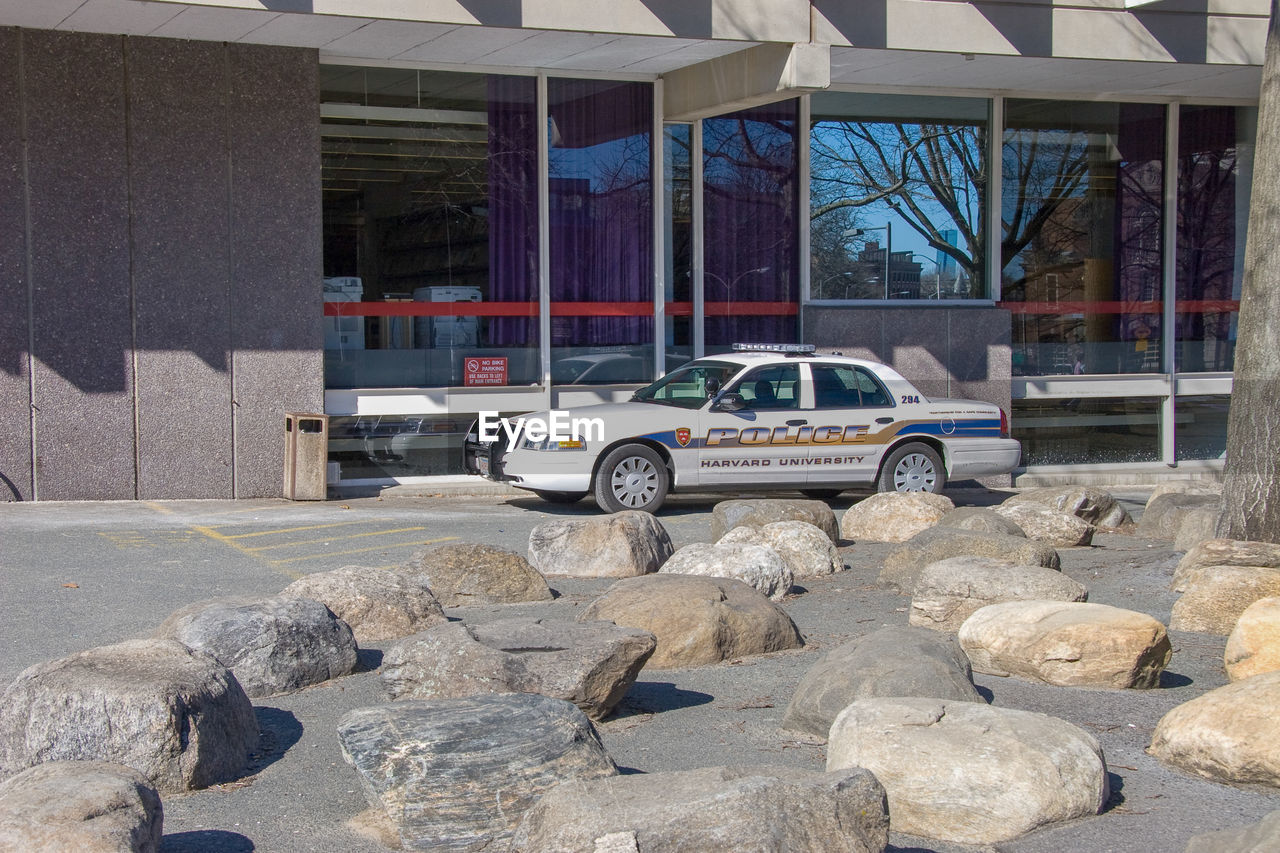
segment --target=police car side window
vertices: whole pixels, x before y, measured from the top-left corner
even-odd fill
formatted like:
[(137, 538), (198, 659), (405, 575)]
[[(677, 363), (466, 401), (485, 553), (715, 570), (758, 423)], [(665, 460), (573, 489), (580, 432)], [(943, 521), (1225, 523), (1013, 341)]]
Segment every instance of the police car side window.
[(863, 369), (842, 365), (822, 365), (814, 364), (812, 368), (816, 408), (850, 408), (892, 405), (888, 396), (881, 385)]
[(861, 368), (855, 368), (854, 370), (863, 406), (874, 406), (879, 407), (892, 405), (891, 399), (883, 387), (865, 370)]
[(735, 392), (741, 395), (749, 409), (758, 410), (790, 409), (798, 407), (799, 391), (799, 370), (796, 364), (787, 364), (759, 368), (750, 372), (738, 383)]

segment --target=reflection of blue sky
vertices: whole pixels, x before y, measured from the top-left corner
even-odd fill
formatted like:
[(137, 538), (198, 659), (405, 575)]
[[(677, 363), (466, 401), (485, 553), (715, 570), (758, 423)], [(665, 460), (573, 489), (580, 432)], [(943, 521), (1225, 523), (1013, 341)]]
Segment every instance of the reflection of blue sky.
[(568, 148), (552, 147), (549, 151), (550, 178), (589, 180), (592, 192), (605, 192), (649, 181), (651, 169), (649, 135), (643, 134), (611, 140), (582, 148)]

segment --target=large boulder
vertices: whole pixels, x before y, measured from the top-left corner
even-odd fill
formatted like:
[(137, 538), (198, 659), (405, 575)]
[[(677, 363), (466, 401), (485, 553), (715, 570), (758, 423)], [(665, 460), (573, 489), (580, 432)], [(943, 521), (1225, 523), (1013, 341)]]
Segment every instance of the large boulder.
[(738, 579), (773, 600), (781, 600), (789, 592), (794, 580), (793, 573), (774, 549), (766, 545), (726, 543), (722, 540), (714, 544), (693, 543), (678, 549), (658, 571), (662, 573)]
[(921, 569), (928, 565), (952, 557), (969, 556), (999, 559), (1021, 565), (1036, 565), (1058, 570), (1060, 566), (1060, 560), (1056, 550), (1047, 544), (1020, 537), (978, 532), (945, 527), (935, 527), (921, 532), (896, 548), (887, 556), (879, 576), (880, 582), (907, 595), (914, 591)]
[(835, 546), (827, 535), (819, 528), (807, 522), (797, 521), (780, 521), (757, 527), (737, 527), (725, 534), (716, 544), (747, 544), (768, 546), (778, 553), (795, 578), (824, 576), (844, 570), (844, 565)]
[(0, 695), (0, 776), (15, 773), (40, 762), (89, 760), (119, 763), (142, 772), (160, 791), (180, 791), (228, 781), (239, 776), (258, 740), (258, 728), (252, 705), (234, 676), (211, 656), (169, 640), (135, 640), (83, 651), (69, 657), (28, 667)]
[(525, 814), (510, 848), (513, 853), (592, 853), (625, 849), (637, 853), (743, 853), (749, 851), (788, 853), (879, 853), (887, 845), (889, 821), (883, 788), (871, 773), (859, 767), (825, 774), (793, 767), (705, 767), (688, 771), (627, 775), (594, 780), (573, 779), (549, 791)]
[(1056, 486), (1029, 490), (1013, 496), (1004, 501), (1005, 506), (1027, 503), (1035, 503), (1075, 515), (1099, 528), (1113, 530), (1124, 529), (1133, 523), (1129, 514), (1111, 493), (1099, 488), (1084, 486)]
[(1207, 507), (1189, 510), (1183, 514), (1181, 525), (1174, 538), (1174, 546), (1177, 550), (1188, 551), (1201, 542), (1207, 541), (1215, 538), (1217, 526), (1221, 516), (1221, 508), (1219, 504)]
[(1222, 483), (1202, 480), (1177, 480), (1160, 483), (1155, 486), (1148, 498), (1148, 503), (1153, 500), (1165, 494), (1184, 494), (1221, 497), (1223, 489)]
[(457, 698), (488, 693), (536, 693), (572, 702), (593, 720), (603, 719), (623, 697), (656, 646), (656, 638), (646, 631), (618, 626), (610, 622), (560, 622), (531, 618), (518, 618), (468, 626), (458, 621), (441, 625), (398, 642), (386, 651), (380, 673), (384, 688), (391, 699)]
[(825, 738), (836, 716), (852, 702), (865, 698), (899, 696), (928, 697), (956, 701), (985, 702), (973, 684), (969, 661), (953, 638), (919, 628), (895, 626), (881, 629), (833, 649), (811, 667), (801, 680), (786, 710), (782, 724), (783, 729), (803, 732)]
[(1271, 812), (1258, 822), (1244, 827), (1200, 834), (1191, 837), (1183, 853), (1273, 853), (1280, 848), (1280, 809)]
[(337, 732), (344, 759), (357, 770), (367, 801), (389, 819), (405, 848), (413, 850), (468, 851), (505, 849), (523, 813), (544, 793), (567, 779), (613, 776), (617, 771), (588, 718), (571, 703), (534, 694), (502, 694), (459, 699), (413, 700), (352, 710), (339, 721)]
[(1079, 602), (1087, 601), (1088, 593), (1084, 586), (1058, 571), (1040, 566), (1021, 566), (1011, 562), (981, 557), (966, 556), (946, 559), (926, 566), (919, 575), (910, 606), (909, 624), (941, 631), (957, 632), (966, 619), (981, 607), (1002, 602), (1035, 600)]
[(1280, 569), (1280, 544), (1224, 539), (1212, 539), (1196, 543), (1184, 556), (1176, 567), (1171, 587), (1175, 591), (1184, 591), (1185, 582), (1194, 569), (1226, 565)]
[(951, 511), (955, 509), (954, 503), (947, 497), (926, 492), (884, 492), (873, 494), (850, 506), (841, 518), (840, 534), (843, 539), (855, 541), (904, 542), (920, 531), (934, 526)]
[(544, 578), (521, 554), (488, 545), (469, 543), (446, 543), (415, 553), (410, 559), (405, 574), (421, 578), (444, 607), (451, 607), (547, 601), (554, 597)]
[(357, 643), (363, 644), (395, 639), (413, 634), (446, 621), (441, 605), (432, 593), (425, 576), (363, 566), (348, 566), (334, 570), (306, 575), (282, 590), (281, 596), (308, 599), (321, 602), (339, 619), (350, 627)]
[(948, 527), (977, 532), (990, 533), (1020, 537), (1026, 537), (1025, 531), (1013, 521), (990, 508), (982, 507), (958, 507), (945, 514), (938, 522), (938, 526)]
[(1158, 722), (1148, 751), (1162, 760), (1187, 772), (1230, 784), (1255, 784), (1280, 787), (1280, 716), (1275, 712), (1280, 706), (1280, 671), (1258, 675), (1217, 688), (1172, 709)]
[(994, 512), (1017, 525), (1027, 538), (1043, 542), (1056, 547), (1086, 546), (1091, 544), (1095, 529), (1094, 525), (1073, 514), (1035, 503), (1022, 503), (995, 507)]
[(319, 601), (283, 596), (267, 598), (235, 597), (208, 600), (191, 604), (172, 613), (155, 632), (155, 638), (175, 640), (191, 648), (206, 652), (230, 669), (250, 697), (263, 697), (290, 691), (352, 673), (357, 663), (358, 647), (350, 628)]
[(990, 605), (977, 610), (962, 625), (957, 636), (975, 671), (998, 676), (1014, 675), (1054, 685), (1144, 689), (1158, 686), (1161, 673), (1171, 657), (1172, 647), (1163, 624), (1146, 614), (1100, 604), (1053, 601), (1016, 601)]
[(1234, 682), (1258, 674), (1280, 670), (1280, 597), (1267, 597), (1254, 602), (1242, 613), (1228, 638), (1224, 655), (1224, 665), (1229, 678)]
[(741, 526), (760, 527), (778, 521), (802, 521), (815, 525), (825, 533), (833, 543), (838, 544), (839, 530), (834, 513), (828, 504), (819, 500), (757, 499), (743, 499), (718, 502), (713, 508), (711, 524), (711, 539), (717, 541), (733, 528)]
[(553, 519), (539, 524), (530, 532), (528, 549), (530, 563), (543, 574), (594, 577), (626, 578), (653, 573), (672, 555), (674, 549), (666, 529), (652, 514), (638, 511), (625, 511), (609, 515), (593, 517)]
[(1210, 566), (1194, 569), (1184, 577), (1182, 596), (1173, 605), (1170, 629), (1228, 635), (1244, 611), (1254, 602), (1267, 597), (1280, 596), (1280, 569), (1242, 566)]
[(158, 853), (162, 836), (162, 809), (158, 793), (141, 773), (123, 765), (88, 761), (59, 761), (37, 765), (0, 783), (0, 850), (28, 853)]
[(1136, 534), (1143, 537), (1170, 540), (1175, 540), (1190, 514), (1195, 513), (1203, 515), (1206, 510), (1216, 515), (1221, 510), (1221, 498), (1216, 496), (1176, 493), (1168, 493), (1149, 500), (1136, 528)]
[(968, 844), (990, 844), (1015, 838), (1039, 827), (1099, 813), (1109, 796), (1105, 761), (1096, 739), (1075, 726), (1048, 715), (981, 704), (922, 698), (883, 698), (855, 701), (832, 724), (828, 748), (827, 770), (864, 766), (885, 786), (894, 831)]
[(657, 648), (647, 664), (650, 669), (701, 666), (739, 657), (801, 647), (804, 641), (794, 623), (780, 607), (743, 582), (731, 579), (668, 574), (620, 580), (579, 614), (580, 621), (601, 619), (652, 633), (657, 637)]

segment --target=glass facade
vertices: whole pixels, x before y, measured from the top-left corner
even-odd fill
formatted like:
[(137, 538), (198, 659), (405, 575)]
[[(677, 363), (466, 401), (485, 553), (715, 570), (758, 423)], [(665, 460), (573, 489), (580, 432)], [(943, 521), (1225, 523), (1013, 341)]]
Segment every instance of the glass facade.
[(664, 242), (664, 282), (665, 366), (668, 371), (693, 358), (695, 354), (693, 276), (694, 235), (693, 164), (693, 126), (689, 124), (667, 124), (664, 128)]
[(986, 297), (986, 196), (989, 180), (988, 147), (989, 101), (982, 99), (840, 93), (822, 93), (812, 96), (809, 135), (810, 159), (810, 294), (813, 299), (964, 299)]
[(1160, 458), (1159, 424), (1160, 402), (1158, 398), (1087, 398), (1064, 400), (1014, 400), (1011, 417), (1012, 437), (1022, 442), (1024, 466), (1047, 466), (1158, 462)]

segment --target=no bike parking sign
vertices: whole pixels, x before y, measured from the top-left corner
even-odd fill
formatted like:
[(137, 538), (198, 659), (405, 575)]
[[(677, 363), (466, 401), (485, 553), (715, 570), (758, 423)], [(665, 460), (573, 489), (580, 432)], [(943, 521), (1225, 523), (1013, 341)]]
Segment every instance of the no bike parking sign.
[(508, 367), (508, 357), (466, 357), (464, 361), (464, 386), (468, 387), (481, 386), (501, 386), (507, 384)]

